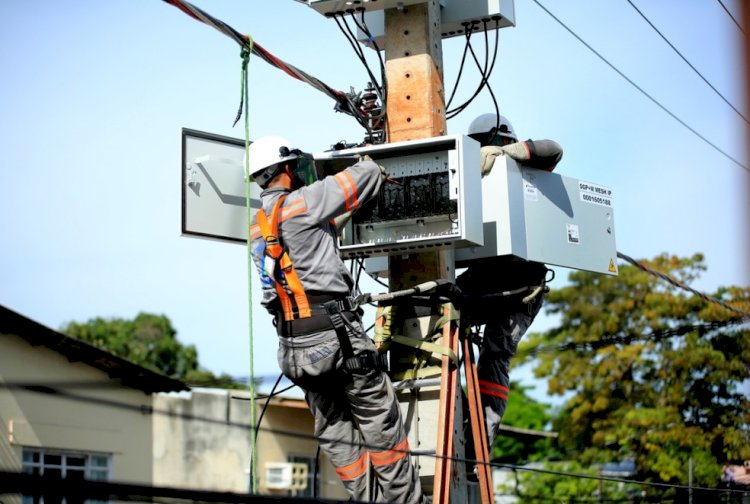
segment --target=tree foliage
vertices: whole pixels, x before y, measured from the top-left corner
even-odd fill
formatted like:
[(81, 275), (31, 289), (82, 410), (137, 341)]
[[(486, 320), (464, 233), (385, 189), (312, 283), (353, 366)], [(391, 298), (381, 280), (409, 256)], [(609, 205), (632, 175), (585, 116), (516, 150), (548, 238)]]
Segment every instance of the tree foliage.
[[(503, 434), (501, 429), (492, 448), (491, 457), (492, 461), (514, 464), (521, 464), (530, 461), (544, 460), (556, 457), (557, 453), (550, 438), (517, 437)], [(530, 397), (526, 392), (530, 388), (511, 381), (512, 394), (503, 418), (503, 425), (520, 428), (541, 431), (548, 429), (553, 417), (549, 406)]]
[(228, 375), (217, 376), (199, 366), (198, 353), (194, 345), (184, 345), (178, 341), (176, 331), (167, 316), (145, 313), (140, 313), (132, 320), (116, 318), (108, 319), (98, 317), (83, 323), (71, 322), (60, 328), (62, 332), (72, 337), (96, 346), (144, 367), (171, 377), (192, 383), (205, 384), (217, 384), (230, 388), (238, 387)]
[[(550, 291), (545, 303), (548, 313), (559, 314), (561, 324), (545, 332), (533, 334), (523, 341), (519, 356), (537, 356), (536, 377), (546, 378), (550, 392), (568, 397), (553, 428), (560, 433), (559, 447), (586, 466), (617, 460), (635, 459), (640, 479), (679, 484), (688, 484), (688, 460), (693, 459), (695, 485), (716, 486), (724, 461), (750, 458), (750, 402), (741, 389), (750, 374), (750, 331), (747, 324), (732, 323), (737, 314), (674, 286), (634, 266), (622, 266), (616, 278), (581, 271), (570, 274), (568, 286)], [(688, 258), (661, 255), (643, 264), (689, 285), (706, 269), (701, 254)], [(750, 288), (726, 287), (711, 295), (746, 312), (750, 310)]]
[[(502, 494), (516, 497), (519, 502), (562, 503), (589, 502), (633, 502), (640, 493), (640, 488), (633, 484), (623, 484), (597, 479), (599, 472), (598, 468), (592, 467), (584, 467), (576, 461), (531, 464), (524, 470), (517, 470), (512, 480), (499, 484), (499, 490)], [(573, 474), (576, 477), (564, 477), (560, 473)]]

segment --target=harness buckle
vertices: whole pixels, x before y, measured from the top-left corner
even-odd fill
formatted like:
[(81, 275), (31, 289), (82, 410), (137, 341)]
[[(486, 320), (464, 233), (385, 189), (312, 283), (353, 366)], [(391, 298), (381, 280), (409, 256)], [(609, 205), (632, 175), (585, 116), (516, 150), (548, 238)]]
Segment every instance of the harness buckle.
[(346, 370), (352, 373), (367, 371), (374, 369), (376, 370), (387, 371), (388, 367), (387, 356), (385, 353), (370, 351), (365, 351), (345, 360), (344, 366)]

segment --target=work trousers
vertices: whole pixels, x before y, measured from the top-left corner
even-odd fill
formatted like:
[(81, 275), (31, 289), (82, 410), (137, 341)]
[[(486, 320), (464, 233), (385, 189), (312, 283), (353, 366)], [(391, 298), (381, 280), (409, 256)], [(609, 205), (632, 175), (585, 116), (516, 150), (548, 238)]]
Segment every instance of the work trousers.
[[(343, 372), (344, 358), (336, 332), (332, 329), (308, 335), (280, 338), (278, 361), (283, 373), (304, 390), (306, 401), (314, 417), (315, 433), (322, 450), (326, 453), (351, 497), (357, 501), (367, 501), (416, 504), (424, 502), (418, 475), (413, 465), (396, 395), (388, 376), (381, 370), (371, 369), (354, 372)], [(374, 345), (364, 332), (358, 317), (347, 312), (347, 329), (354, 355), (364, 351), (375, 351)], [(375, 478), (369, 478), (369, 466)]]
[(515, 355), (519, 341), (526, 332), (541, 308), (543, 295), (540, 293), (528, 303), (523, 303), (518, 296), (509, 297), (497, 303), (495, 316), (486, 323), (477, 365), (477, 371), (488, 438), (488, 445), (491, 450), (505, 411), (510, 391), (509, 384), (510, 359)]

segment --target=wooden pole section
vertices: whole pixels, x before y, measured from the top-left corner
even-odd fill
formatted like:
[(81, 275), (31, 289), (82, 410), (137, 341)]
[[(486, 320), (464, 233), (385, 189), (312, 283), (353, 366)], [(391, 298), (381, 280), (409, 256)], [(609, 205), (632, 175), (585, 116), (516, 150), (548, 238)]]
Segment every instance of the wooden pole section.
[[(392, 142), (433, 137), (447, 134), (444, 91), (442, 79), (442, 49), (440, 31), (440, 8), (438, 0), (429, 0), (422, 4), (411, 5), (398, 9), (386, 9), (385, 14), (385, 39), (386, 75), (388, 83), (387, 98), (387, 141)], [(442, 278), (454, 280), (455, 276), (452, 251), (440, 251), (389, 257), (389, 277), (391, 290), (404, 289), (425, 281)]]
[[(387, 114), (386, 133), (388, 142), (406, 141), (446, 135), (445, 99), (442, 78), (442, 49), (440, 7), (437, 0), (427, 0), (423, 3), (385, 10), (385, 45), (387, 89)], [(434, 472), (430, 482), (428, 465), (418, 464), (423, 490), (429, 492), (431, 485), (434, 504), (465, 501), (466, 482), (463, 471), (450, 457), (463, 454), (463, 441), (460, 429), (462, 424), (459, 371), (447, 356), (442, 356), (441, 387), (413, 390), (410, 398), (406, 399), (407, 409), (414, 407), (420, 412), (418, 416), (437, 420), (437, 430), (426, 434), (435, 444)], [(454, 256), (452, 249), (389, 257), (389, 287), (391, 291), (405, 289), (426, 281), (441, 279), (455, 280)], [(448, 320), (443, 329), (442, 345), (458, 352), (458, 328)], [(391, 370), (399, 371), (399, 351), (391, 350)], [(419, 417), (410, 429), (421, 431)], [(439, 397), (421, 401), (437, 393)]]

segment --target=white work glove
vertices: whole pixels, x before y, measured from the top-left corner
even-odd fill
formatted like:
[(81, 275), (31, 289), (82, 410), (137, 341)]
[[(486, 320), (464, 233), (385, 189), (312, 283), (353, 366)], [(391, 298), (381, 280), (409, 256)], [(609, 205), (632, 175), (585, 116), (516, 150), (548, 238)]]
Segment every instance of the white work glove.
[[(388, 173), (387, 169), (383, 166), (382, 165), (378, 165), (378, 166), (380, 170), (382, 179), (384, 180), (388, 178)], [(366, 154), (360, 157), (360, 161), (370, 161), (374, 162), (369, 155)]]
[(337, 234), (341, 232), (351, 218), (355, 210), (351, 210), (339, 216), (338, 216), (333, 219)]
[[(524, 141), (517, 142), (501, 146), (489, 146), (481, 147), (480, 152), (480, 162), (482, 177), (489, 174), (498, 155), (506, 155), (522, 164), (528, 163), (531, 159), (531, 152), (528, 144)], [(555, 146), (559, 147), (559, 145), (554, 143)]]
[(501, 146), (485, 146), (480, 148), (480, 160), (481, 176), (484, 177), (489, 174), (497, 157), (506, 154)]

